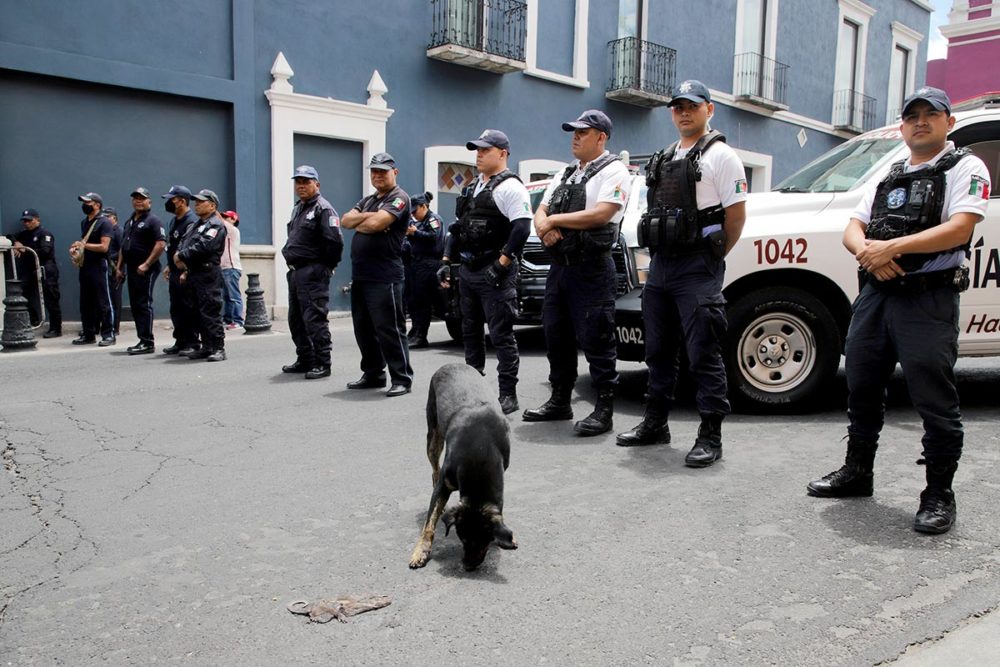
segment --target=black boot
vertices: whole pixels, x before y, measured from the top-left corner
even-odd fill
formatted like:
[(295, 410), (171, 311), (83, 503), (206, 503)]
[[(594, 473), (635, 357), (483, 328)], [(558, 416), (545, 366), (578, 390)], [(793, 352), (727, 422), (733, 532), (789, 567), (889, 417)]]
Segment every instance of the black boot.
[(919, 508), (914, 520), (913, 529), (919, 533), (940, 534), (949, 531), (955, 523), (957, 511), (952, 483), (958, 464), (955, 460), (935, 461), (926, 461), (922, 459), (917, 462), (926, 465), (926, 476), (927, 486), (921, 494)]
[(696, 439), (694, 445), (685, 458), (685, 466), (701, 468), (710, 466), (715, 462), (722, 459), (721, 425), (723, 416), (716, 414), (703, 414)]
[(599, 391), (594, 411), (584, 419), (575, 423), (574, 430), (577, 435), (584, 436), (593, 436), (602, 434), (612, 429), (613, 425), (614, 399), (614, 388), (607, 388)]
[(870, 497), (873, 493), (873, 467), (877, 446), (877, 440), (862, 440), (854, 436), (850, 436), (844, 465), (839, 469), (807, 485), (807, 493), (812, 496), (821, 497)]
[(526, 410), (522, 413), (523, 421), (531, 422), (572, 419), (573, 415), (570, 402), (572, 387), (559, 387), (553, 386), (550, 399), (538, 408)]
[(668, 444), (671, 439), (668, 423), (668, 417), (669, 411), (661, 405), (659, 401), (649, 399), (643, 419), (640, 423), (629, 431), (618, 434), (616, 438), (616, 444), (623, 447), (662, 444)]

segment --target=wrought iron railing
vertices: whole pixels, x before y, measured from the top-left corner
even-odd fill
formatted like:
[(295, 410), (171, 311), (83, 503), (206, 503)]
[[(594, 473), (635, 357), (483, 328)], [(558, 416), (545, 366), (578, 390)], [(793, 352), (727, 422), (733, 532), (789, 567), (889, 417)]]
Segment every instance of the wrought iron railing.
[(633, 89), (663, 96), (671, 96), (675, 78), (676, 50), (632, 37), (625, 37), (609, 42), (610, 76), (607, 92), (624, 89)]
[(876, 128), (876, 100), (861, 93), (850, 89), (835, 91), (834, 98), (833, 126), (859, 132), (865, 132)]
[(734, 93), (736, 97), (752, 97), (782, 105), (786, 105), (786, 97), (787, 75), (789, 66), (756, 53), (749, 52), (735, 55), (736, 89)]
[(451, 44), (519, 61), (525, 61), (525, 48), (527, 8), (525, 2), (518, 0), (431, 0), (432, 10), (432, 29), (428, 48)]

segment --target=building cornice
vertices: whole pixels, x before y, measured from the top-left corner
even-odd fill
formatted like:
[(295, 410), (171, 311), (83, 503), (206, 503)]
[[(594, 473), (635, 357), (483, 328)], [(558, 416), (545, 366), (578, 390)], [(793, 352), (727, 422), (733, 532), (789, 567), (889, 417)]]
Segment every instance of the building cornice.
[(856, 135), (851, 133), (835, 129), (831, 123), (827, 123), (811, 118), (783, 110), (772, 111), (752, 104), (736, 100), (732, 94), (721, 91), (710, 89), (712, 101), (718, 103), (744, 111), (750, 112), (800, 127), (821, 132), (844, 139), (848, 139)]
[(932, 4), (926, 0), (911, 0), (909, 1), (928, 12), (931, 13), (933, 12), (934, 8)]
[(891, 24), (891, 28), (894, 34), (898, 34), (910, 39), (915, 42), (919, 42), (923, 40), (924, 36), (923, 34), (897, 21), (893, 21)]
[(991, 17), (989, 18), (976, 19), (959, 23), (954, 23), (940, 26), (939, 30), (944, 37), (950, 40), (951, 38), (978, 34), (996, 30), (1000, 30), (1000, 17)]

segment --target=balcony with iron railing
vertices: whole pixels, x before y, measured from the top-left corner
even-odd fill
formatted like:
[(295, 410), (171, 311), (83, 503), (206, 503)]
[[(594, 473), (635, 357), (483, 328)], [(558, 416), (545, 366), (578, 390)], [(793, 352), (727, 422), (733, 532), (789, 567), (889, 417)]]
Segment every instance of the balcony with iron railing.
[(736, 55), (734, 59), (734, 96), (737, 100), (751, 103), (761, 107), (773, 110), (787, 110), (786, 93), (789, 66), (756, 53), (749, 52)]
[(523, 0), (430, 0), (432, 8), (432, 26), (430, 40), (426, 53), (428, 57), (497, 73), (520, 71), (526, 69), (525, 52), (527, 7)]
[(610, 79), (606, 91), (606, 98), (649, 108), (667, 105), (670, 101), (675, 78), (676, 58), (676, 50), (661, 45), (631, 37), (626, 37), (609, 42), (608, 46)]
[(834, 98), (833, 119), (832, 123), (835, 129), (858, 133), (869, 131), (876, 128), (876, 99), (850, 89), (835, 91)]

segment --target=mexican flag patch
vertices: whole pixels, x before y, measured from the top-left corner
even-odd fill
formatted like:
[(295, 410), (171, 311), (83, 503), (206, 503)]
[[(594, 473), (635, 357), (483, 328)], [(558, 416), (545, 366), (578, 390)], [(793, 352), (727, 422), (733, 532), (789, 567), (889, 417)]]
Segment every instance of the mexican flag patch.
[(988, 199), (990, 186), (987, 180), (979, 176), (973, 175), (971, 179), (969, 194), (984, 199)]
[(735, 182), (735, 194), (743, 194), (747, 193), (747, 183), (745, 179), (740, 179)]
[(392, 201), (390, 205), (397, 210), (402, 210), (405, 206), (404, 202), (401, 198), (397, 197)]

